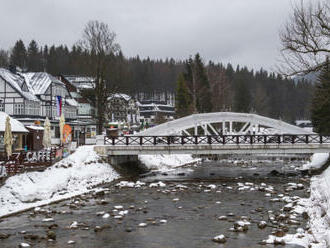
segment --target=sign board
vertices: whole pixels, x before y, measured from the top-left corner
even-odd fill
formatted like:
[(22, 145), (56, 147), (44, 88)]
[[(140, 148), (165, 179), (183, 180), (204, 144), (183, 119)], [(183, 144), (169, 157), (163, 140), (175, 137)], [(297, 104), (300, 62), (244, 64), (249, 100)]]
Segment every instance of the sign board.
[(62, 140), (64, 144), (66, 144), (70, 142), (71, 142), (72, 138), (72, 129), (70, 125), (66, 124), (65, 124), (63, 128), (63, 140)]
[(43, 150), (39, 151), (28, 151), (26, 154), (25, 160), (28, 162), (50, 162), (52, 158), (51, 157), (51, 151), (49, 150)]
[(55, 155), (57, 154), (57, 150), (53, 149), (42, 149), (44, 150), (34, 151), (23, 151), (19, 153), (13, 153), (9, 158), (9, 159), (4, 160), (3, 164), (6, 168), (7, 174), (14, 174), (25, 171), (30, 169), (43, 167), (52, 165), (53, 161), (55, 161)]

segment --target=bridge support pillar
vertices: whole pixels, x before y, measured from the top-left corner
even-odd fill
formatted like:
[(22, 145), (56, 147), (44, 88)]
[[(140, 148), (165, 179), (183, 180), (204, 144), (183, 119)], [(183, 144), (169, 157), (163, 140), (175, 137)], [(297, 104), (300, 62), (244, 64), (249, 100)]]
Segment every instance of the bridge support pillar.
[(109, 165), (110, 163), (114, 169), (121, 174), (127, 175), (128, 174), (132, 175), (133, 174), (140, 174), (148, 172), (148, 171), (147, 167), (140, 162), (137, 155), (110, 155), (107, 160), (108, 160)]
[(108, 161), (111, 165), (116, 166), (124, 164), (133, 163), (138, 163), (138, 156), (136, 155), (118, 155), (114, 156), (108, 156)]

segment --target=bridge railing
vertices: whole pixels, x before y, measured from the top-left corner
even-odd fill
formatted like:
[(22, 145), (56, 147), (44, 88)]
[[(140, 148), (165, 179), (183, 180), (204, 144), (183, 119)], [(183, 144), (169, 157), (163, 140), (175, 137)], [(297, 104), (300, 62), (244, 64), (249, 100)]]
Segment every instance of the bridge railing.
[(322, 135), (314, 134), (308, 135), (302, 134), (304, 135), (223, 135), (215, 136), (217, 135), (197, 136), (120, 136), (116, 137), (112, 136), (110, 137), (104, 136), (104, 145), (123, 146), (143, 146), (166, 145), (247, 145), (260, 144), (260, 145), (273, 144), (330, 144), (330, 135)]

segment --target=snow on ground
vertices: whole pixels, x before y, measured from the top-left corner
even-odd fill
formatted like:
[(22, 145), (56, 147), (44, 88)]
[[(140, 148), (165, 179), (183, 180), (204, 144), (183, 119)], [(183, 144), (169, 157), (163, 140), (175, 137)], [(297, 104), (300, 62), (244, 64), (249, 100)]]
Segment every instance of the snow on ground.
[(176, 167), (179, 167), (186, 164), (194, 163), (200, 161), (200, 159), (198, 158), (193, 158), (192, 155), (188, 154), (174, 154), (170, 155), (160, 154), (158, 155), (139, 155), (139, 160), (144, 164), (150, 169), (163, 171), (167, 171)]
[(30, 172), (13, 176), (7, 179), (5, 183), (0, 189), (0, 217), (7, 214), (42, 205), (88, 192), (95, 186), (104, 182), (110, 182), (119, 177), (119, 176), (110, 165), (101, 161), (100, 158), (93, 149), (93, 146), (81, 146), (73, 154), (50, 167), (42, 172)]
[(330, 247), (330, 168), (329, 168), (319, 176), (312, 177), (311, 184), (311, 195), (309, 199), (304, 199), (303, 202), (305, 206), (310, 219), (310, 225), (314, 238), (323, 245), (318, 247)]
[(311, 160), (309, 163), (303, 165), (301, 169), (303, 170), (314, 169), (318, 169), (322, 167), (327, 161), (329, 158), (329, 153), (316, 153), (312, 155)]
[[(326, 248), (330, 247), (330, 167), (321, 174), (321, 175), (312, 177), (310, 189), (311, 193), (310, 198), (306, 199), (301, 199), (295, 209), (296, 212), (302, 212), (306, 211), (309, 217), (309, 223), (310, 231), (297, 232), (296, 234), (289, 234), (282, 238), (287, 244), (298, 244), (304, 247), (319, 248)], [(312, 155), (311, 162), (305, 165), (304, 169), (319, 168), (326, 163), (329, 158), (329, 154), (325, 153), (320, 153)], [(266, 243), (272, 243), (276, 239), (274, 236), (270, 236)]]

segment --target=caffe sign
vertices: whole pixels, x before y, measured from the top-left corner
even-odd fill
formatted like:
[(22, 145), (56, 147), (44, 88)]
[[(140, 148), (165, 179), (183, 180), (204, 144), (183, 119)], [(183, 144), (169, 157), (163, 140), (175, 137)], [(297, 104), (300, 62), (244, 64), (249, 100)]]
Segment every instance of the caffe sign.
[(51, 161), (51, 151), (49, 150), (42, 150), (40, 151), (30, 151), (26, 153), (26, 160), (29, 162), (47, 162)]

